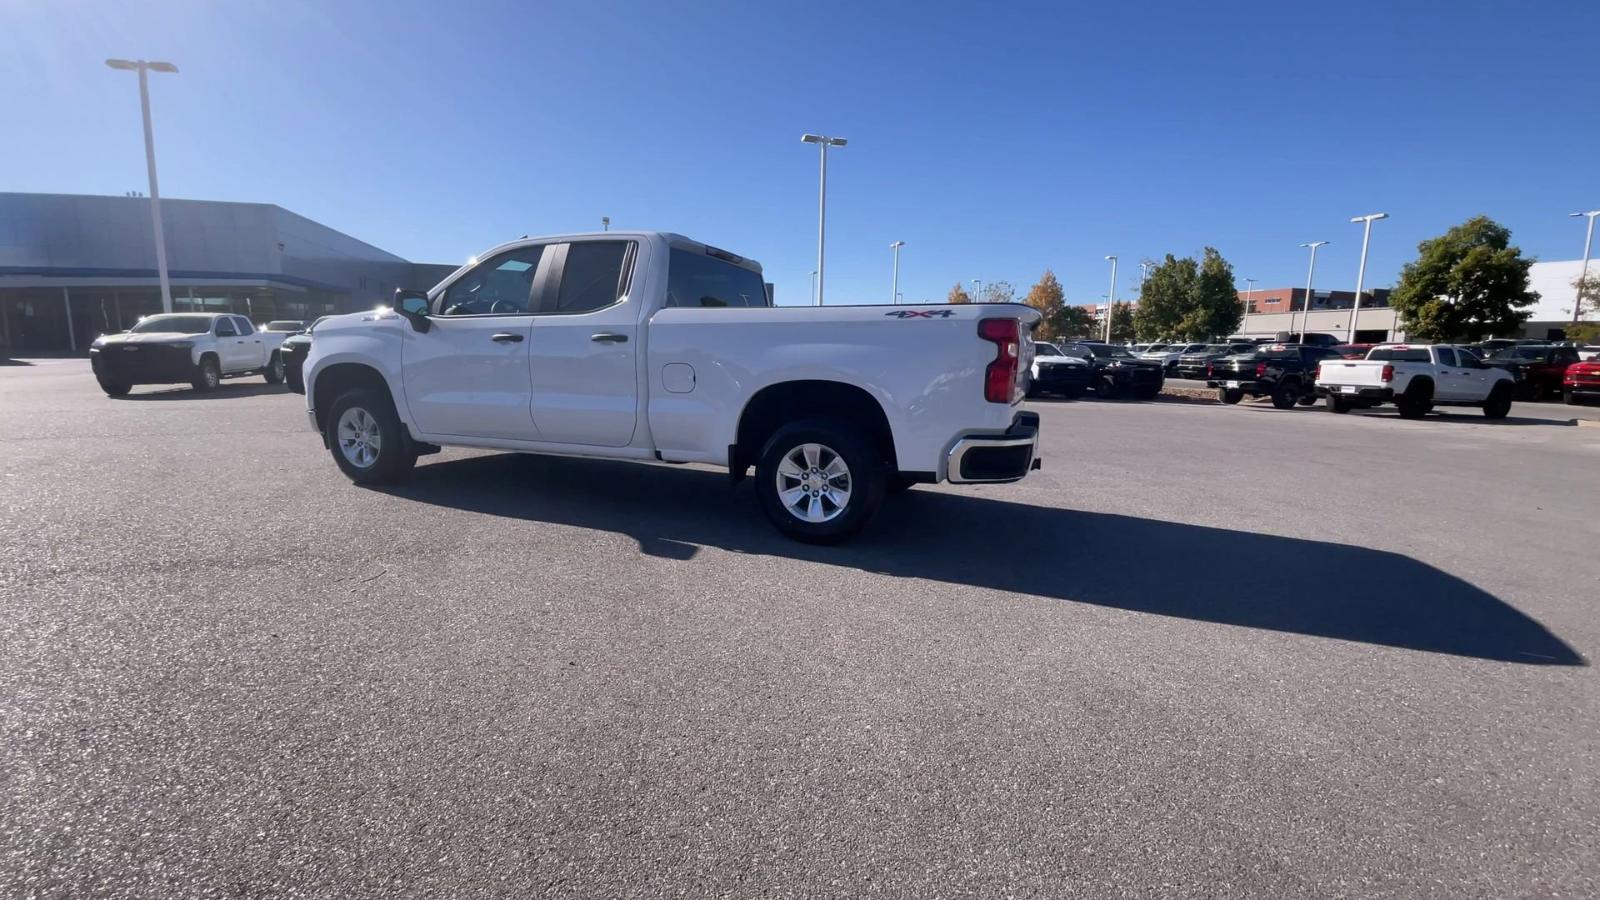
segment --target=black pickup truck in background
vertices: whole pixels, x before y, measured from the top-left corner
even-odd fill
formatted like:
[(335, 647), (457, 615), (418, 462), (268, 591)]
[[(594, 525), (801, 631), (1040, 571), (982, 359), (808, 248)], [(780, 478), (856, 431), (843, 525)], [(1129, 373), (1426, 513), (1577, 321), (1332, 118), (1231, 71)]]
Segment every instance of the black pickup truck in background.
[(1211, 363), (1206, 385), (1217, 389), (1219, 401), (1225, 404), (1237, 404), (1246, 396), (1255, 397), (1270, 396), (1275, 408), (1290, 409), (1297, 403), (1308, 407), (1316, 402), (1315, 383), (1317, 366), (1324, 359), (1340, 357), (1331, 347), (1290, 344), (1264, 344), (1252, 351), (1223, 358)]
[(1089, 362), (1092, 368), (1091, 385), (1100, 398), (1109, 399), (1129, 395), (1142, 399), (1153, 399), (1160, 393), (1165, 381), (1164, 365), (1158, 361), (1140, 359), (1121, 346), (1089, 341), (1081, 341), (1060, 346), (1063, 352)]
[(1206, 345), (1202, 350), (1185, 354), (1180, 356), (1175, 369), (1180, 378), (1200, 380), (1207, 378), (1210, 366), (1216, 362), (1229, 356), (1253, 351), (1257, 345), (1249, 342), (1229, 342), (1231, 343)]

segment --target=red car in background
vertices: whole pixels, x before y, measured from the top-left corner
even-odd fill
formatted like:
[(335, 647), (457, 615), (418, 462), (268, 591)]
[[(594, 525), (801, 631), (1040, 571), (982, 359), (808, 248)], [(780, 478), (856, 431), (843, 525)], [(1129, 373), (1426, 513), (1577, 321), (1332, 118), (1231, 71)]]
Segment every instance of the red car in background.
[(1576, 350), (1569, 346), (1546, 344), (1521, 344), (1501, 349), (1482, 360), (1485, 365), (1504, 369), (1512, 373), (1515, 379), (1519, 399), (1541, 401), (1561, 393), (1563, 389), (1565, 374), (1570, 365), (1579, 361)]
[(1369, 350), (1378, 345), (1370, 343), (1349, 343), (1335, 346), (1331, 349), (1343, 359), (1356, 360), (1364, 360)]
[(1568, 366), (1563, 377), (1563, 385), (1566, 402), (1570, 404), (1580, 404), (1586, 396), (1600, 395), (1600, 359), (1575, 362)]

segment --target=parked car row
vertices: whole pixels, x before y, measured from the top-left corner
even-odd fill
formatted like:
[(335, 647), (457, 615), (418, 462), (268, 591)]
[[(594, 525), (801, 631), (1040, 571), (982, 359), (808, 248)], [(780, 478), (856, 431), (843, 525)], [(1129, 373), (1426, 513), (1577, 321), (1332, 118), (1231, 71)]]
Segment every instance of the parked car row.
[(1112, 399), (1126, 396), (1151, 400), (1160, 393), (1165, 381), (1164, 365), (1158, 361), (1140, 358), (1123, 346), (1090, 341), (1069, 342), (1062, 345), (1035, 340), (1032, 379), (1028, 390), (1029, 396), (1055, 394), (1075, 399), (1092, 390), (1099, 398)]

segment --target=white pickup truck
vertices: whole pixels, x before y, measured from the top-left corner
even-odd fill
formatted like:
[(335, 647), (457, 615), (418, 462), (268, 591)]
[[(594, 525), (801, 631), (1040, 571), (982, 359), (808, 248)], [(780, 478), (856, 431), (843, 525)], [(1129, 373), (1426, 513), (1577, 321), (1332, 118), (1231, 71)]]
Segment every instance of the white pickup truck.
[(1326, 359), (1320, 363), (1315, 384), (1317, 394), (1326, 398), (1326, 408), (1336, 414), (1393, 402), (1403, 418), (1421, 418), (1436, 406), (1475, 406), (1481, 408), (1487, 418), (1503, 418), (1510, 412), (1514, 378), (1503, 369), (1486, 366), (1464, 347), (1453, 345), (1388, 344), (1372, 348), (1363, 360)]
[(101, 336), (92, 343), (89, 351), (93, 371), (102, 390), (109, 396), (125, 396), (137, 384), (190, 383), (195, 391), (213, 391), (223, 378), (261, 374), (270, 385), (284, 381), (284, 368), (278, 350), (286, 334), (257, 329), (246, 316), (222, 313), (174, 313), (143, 317), (128, 331)]
[(322, 320), (304, 365), (309, 420), (347, 476), (359, 483), (391, 483), (406, 477), (419, 455), (449, 445), (538, 453), (725, 466), (736, 482), (754, 466), (759, 504), (780, 531), (800, 541), (838, 542), (859, 530), (887, 494), (919, 482), (1012, 482), (1037, 467), (1038, 415), (1018, 408), (1028, 386), (1038, 312), (1022, 305), (771, 307), (758, 263), (677, 235), (662, 232), (608, 233), (525, 239), (498, 246), (427, 292), (399, 291), (394, 308)]

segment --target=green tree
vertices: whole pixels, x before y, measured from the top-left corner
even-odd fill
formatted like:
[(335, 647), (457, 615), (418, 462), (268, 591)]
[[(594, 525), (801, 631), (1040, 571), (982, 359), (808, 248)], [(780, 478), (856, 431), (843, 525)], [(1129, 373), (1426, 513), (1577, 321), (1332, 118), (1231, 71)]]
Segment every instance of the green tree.
[(1528, 272), (1533, 260), (1522, 258), (1519, 248), (1510, 244), (1510, 230), (1484, 216), (1478, 216), (1450, 229), (1444, 235), (1419, 243), (1419, 258), (1405, 266), (1390, 299), (1409, 338), (1424, 341), (1472, 341), (1516, 331), (1529, 315), (1527, 308), (1537, 301), (1539, 294), (1530, 290)]
[(1037, 283), (1030, 290), (1022, 302), (1041, 313), (1041, 320), (1035, 331), (1035, 337), (1041, 340), (1056, 341), (1061, 335), (1062, 317), (1065, 309), (1064, 294), (1061, 284), (1051, 270), (1047, 268)]
[(1059, 337), (1065, 339), (1078, 339), (1090, 337), (1095, 327), (1095, 318), (1088, 310), (1081, 306), (1073, 305), (1068, 305), (1063, 307), (1058, 319), (1056, 332)]
[(1117, 301), (1111, 305), (1110, 340), (1114, 342), (1125, 342), (1132, 341), (1136, 336), (1136, 330), (1134, 308), (1132, 303), (1125, 301)]
[(1140, 340), (1176, 339), (1195, 341), (1225, 336), (1237, 330), (1242, 320), (1242, 308), (1238, 298), (1231, 264), (1213, 247), (1205, 247), (1200, 262), (1191, 257), (1177, 258), (1168, 253), (1163, 261), (1152, 268), (1145, 280), (1139, 304), (1134, 313), (1134, 325)]
[(947, 303), (952, 304), (969, 304), (973, 302), (972, 297), (967, 293), (958, 281), (952, 288), (947, 296)]
[[(1574, 318), (1577, 322), (1581, 322), (1600, 308), (1600, 271), (1577, 279), (1572, 282), (1575, 292), (1575, 302), (1579, 307), (1579, 312)], [(1564, 310), (1570, 314), (1572, 310)]]
[(1138, 306), (1134, 312), (1134, 321), (1138, 339), (1146, 341), (1178, 337), (1179, 329), (1198, 291), (1199, 267), (1195, 260), (1187, 257), (1180, 259), (1168, 253), (1162, 262), (1151, 268), (1145, 279)]

